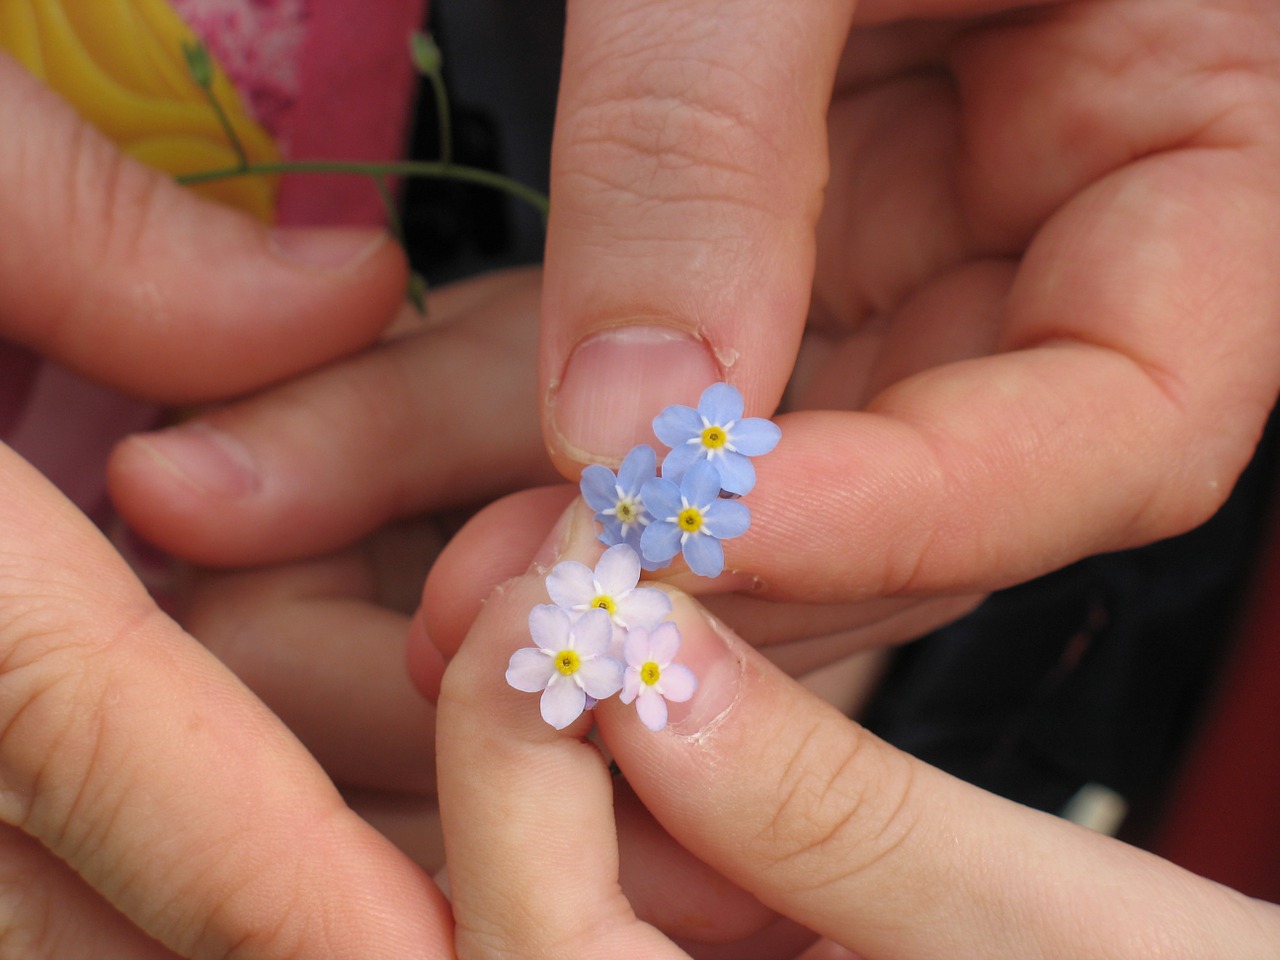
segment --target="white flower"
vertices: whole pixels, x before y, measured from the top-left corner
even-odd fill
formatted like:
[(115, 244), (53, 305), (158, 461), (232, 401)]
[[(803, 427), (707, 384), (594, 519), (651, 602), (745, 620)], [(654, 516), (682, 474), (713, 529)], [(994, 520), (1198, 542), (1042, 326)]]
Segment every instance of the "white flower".
[(510, 658), (506, 679), (509, 685), (524, 692), (541, 692), (540, 708), (543, 719), (557, 729), (563, 729), (580, 716), (587, 705), (587, 696), (599, 700), (616, 694), (622, 686), (622, 664), (607, 655), (612, 637), (612, 621), (604, 610), (588, 610), (575, 619), (558, 606), (538, 605), (529, 614), (529, 628), (536, 647), (518, 649)]
[(656, 626), (672, 611), (671, 602), (667, 594), (658, 589), (638, 586), (641, 569), (639, 554), (628, 544), (617, 544), (604, 552), (593, 570), (576, 561), (565, 561), (556, 565), (547, 577), (546, 584), (549, 595), (557, 606), (575, 615), (594, 609), (606, 610), (613, 622), (615, 642), (621, 643), (626, 631), (638, 627), (646, 628)]
[(668, 715), (667, 701), (680, 702), (689, 700), (697, 689), (696, 677), (688, 667), (673, 662), (682, 639), (674, 622), (666, 621), (651, 630), (640, 628), (629, 630), (624, 647), (626, 663), (620, 700), (624, 703), (636, 702), (637, 712), (645, 726), (656, 733), (665, 727)]

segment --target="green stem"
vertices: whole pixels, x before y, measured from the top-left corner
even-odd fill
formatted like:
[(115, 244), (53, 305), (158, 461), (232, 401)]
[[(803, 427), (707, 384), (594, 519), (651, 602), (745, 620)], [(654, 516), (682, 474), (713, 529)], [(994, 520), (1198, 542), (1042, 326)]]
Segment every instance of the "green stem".
[(177, 176), (177, 182), (187, 186), (244, 176), (295, 174), (327, 174), (340, 173), (366, 175), (372, 177), (419, 177), (472, 183), (503, 191), (528, 203), (539, 211), (545, 220), (549, 212), (549, 201), (545, 195), (512, 179), (488, 170), (438, 161), (406, 161), (386, 163), (372, 163), (348, 161), (285, 161), (273, 163), (246, 163), (239, 167), (207, 171)]
[(445, 165), (450, 165), (452, 161), (452, 137), (450, 107), (448, 96), (443, 79), (438, 72), (433, 72), (428, 78), (433, 90), (438, 119), (440, 146), (440, 162)]

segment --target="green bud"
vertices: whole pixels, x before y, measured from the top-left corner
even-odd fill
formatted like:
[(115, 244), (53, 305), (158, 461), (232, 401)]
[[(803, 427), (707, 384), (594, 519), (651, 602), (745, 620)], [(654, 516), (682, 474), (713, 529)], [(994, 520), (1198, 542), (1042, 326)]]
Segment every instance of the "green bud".
[(430, 34), (415, 31), (410, 38), (410, 48), (413, 64), (420, 75), (428, 77), (439, 75), (442, 65), (442, 53)]
[(191, 42), (183, 42), (182, 49), (189, 73), (196, 84), (203, 89), (208, 90), (212, 85), (214, 74), (213, 62), (206, 47), (199, 40)]

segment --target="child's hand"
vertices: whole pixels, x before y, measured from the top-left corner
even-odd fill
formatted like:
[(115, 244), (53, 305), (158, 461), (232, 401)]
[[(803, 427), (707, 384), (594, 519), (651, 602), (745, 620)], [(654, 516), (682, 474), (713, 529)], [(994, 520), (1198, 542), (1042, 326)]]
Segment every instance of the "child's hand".
[[(720, 944), (706, 955), (741, 958), (795, 956), (816, 936), (829, 938), (862, 956), (911, 960), (953, 955), (1020, 960), (1030, 956), (1118, 957), (1140, 952), (1267, 958), (1280, 949), (1280, 907), (1254, 902), (1131, 847), (991, 795), (931, 768), (880, 741), (789, 680), (688, 597), (675, 596), (673, 617), (683, 636), (678, 660), (694, 669), (700, 684), (690, 703), (671, 705), (670, 725), (655, 734), (643, 726), (633, 706), (606, 699), (594, 711), (604, 741), (626, 780), (671, 839), (650, 825), (642, 843), (633, 801), (618, 805), (602, 752), (582, 738), (591, 724), (585, 717), (561, 732), (542, 722), (535, 698), (510, 688), (503, 677), (512, 652), (529, 643), (527, 621), (532, 605), (546, 600), (542, 571), (512, 580), (490, 598), (445, 674), (439, 703), (438, 778), (459, 955), (475, 960), (514, 956), (536, 960), (573, 956), (644, 960), (686, 956), (664, 933), (698, 957), (701, 944)], [(589, 562), (600, 551), (580, 517), (564, 544), (549, 543), (543, 555)], [(795, 923), (772, 922), (764, 905)]]

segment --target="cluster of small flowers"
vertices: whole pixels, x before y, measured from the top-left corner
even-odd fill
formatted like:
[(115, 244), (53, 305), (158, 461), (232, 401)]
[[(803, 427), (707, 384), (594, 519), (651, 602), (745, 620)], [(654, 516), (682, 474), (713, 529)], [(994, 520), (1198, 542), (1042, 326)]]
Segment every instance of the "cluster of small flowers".
[(640, 719), (653, 731), (661, 730), (667, 722), (667, 701), (682, 702), (692, 697), (698, 683), (691, 670), (674, 662), (681, 640), (677, 625), (665, 619), (671, 611), (671, 599), (660, 589), (638, 586), (641, 569), (638, 554), (627, 544), (618, 544), (605, 551), (593, 569), (575, 561), (564, 561), (553, 567), (545, 582), (553, 603), (536, 605), (529, 615), (529, 629), (536, 646), (517, 650), (510, 659), (506, 679), (510, 686), (527, 693), (541, 692), (541, 716), (556, 729), (563, 729), (598, 701), (619, 693), (624, 704), (635, 701)]
[(749, 458), (771, 452), (780, 439), (780, 428), (765, 418), (743, 418), (743, 400), (737, 388), (719, 382), (703, 391), (697, 409), (673, 404), (653, 420), (654, 433), (670, 449), (657, 476), (657, 455), (651, 446), (641, 444), (628, 452), (616, 474), (600, 464), (584, 469), (579, 488), (603, 528), (599, 538), (608, 545), (627, 543), (640, 555), (643, 568), (651, 571), (667, 566), (679, 552), (694, 573), (716, 578), (725, 566), (722, 541), (745, 533), (751, 521), (748, 508), (736, 498), (750, 493), (756, 482), (755, 470)]
[(722, 540), (743, 534), (750, 524), (749, 509), (737, 499), (755, 486), (755, 470), (747, 457), (769, 453), (780, 439), (780, 429), (768, 419), (742, 417), (743, 401), (738, 390), (721, 382), (705, 390), (696, 409), (674, 404), (654, 419), (654, 432), (671, 449), (658, 475), (656, 452), (648, 444), (635, 447), (624, 459), (617, 474), (600, 465), (588, 466), (582, 476), (580, 490), (603, 528), (598, 538), (608, 546), (593, 570), (573, 560), (558, 563), (545, 582), (553, 603), (535, 606), (528, 619), (534, 646), (516, 651), (510, 659), (505, 680), (517, 690), (541, 694), (541, 715), (546, 722), (562, 730), (598, 701), (618, 693), (623, 703), (635, 702), (642, 722), (655, 733), (667, 725), (667, 702), (684, 702), (694, 694), (698, 680), (687, 666), (674, 662), (681, 640), (677, 626), (668, 620), (672, 602), (662, 590), (638, 586), (641, 570), (659, 570), (681, 553), (694, 573), (717, 577), (724, 567)]

